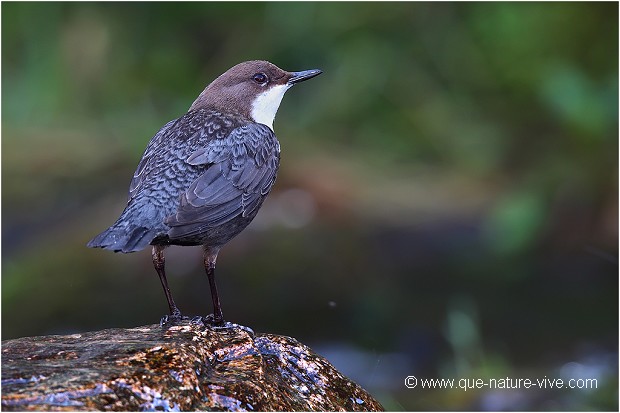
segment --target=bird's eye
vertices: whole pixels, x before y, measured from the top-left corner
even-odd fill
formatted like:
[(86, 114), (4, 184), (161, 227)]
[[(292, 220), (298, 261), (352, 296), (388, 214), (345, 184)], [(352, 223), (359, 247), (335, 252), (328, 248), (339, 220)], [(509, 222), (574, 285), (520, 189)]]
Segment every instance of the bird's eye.
[(253, 80), (257, 83), (259, 84), (263, 84), (267, 82), (268, 78), (267, 77), (264, 73), (258, 73), (253, 76)]

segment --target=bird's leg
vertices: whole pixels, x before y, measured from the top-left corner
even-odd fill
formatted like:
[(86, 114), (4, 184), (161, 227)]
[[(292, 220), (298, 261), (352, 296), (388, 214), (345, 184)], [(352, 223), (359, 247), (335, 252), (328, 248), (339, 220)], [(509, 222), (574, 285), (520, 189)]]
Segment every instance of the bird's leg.
[(210, 286), (212, 300), (214, 309), (213, 316), (213, 325), (220, 326), (224, 324), (223, 316), (215, 279), (215, 271), (216, 261), (219, 250), (219, 248), (212, 248), (205, 246), (204, 249), (204, 263)]
[(164, 246), (154, 245), (152, 251), (152, 257), (154, 266), (159, 276), (169, 307), (170, 312), (170, 316), (174, 319), (181, 318), (181, 313), (174, 301), (170, 291), (165, 273), (165, 269)]

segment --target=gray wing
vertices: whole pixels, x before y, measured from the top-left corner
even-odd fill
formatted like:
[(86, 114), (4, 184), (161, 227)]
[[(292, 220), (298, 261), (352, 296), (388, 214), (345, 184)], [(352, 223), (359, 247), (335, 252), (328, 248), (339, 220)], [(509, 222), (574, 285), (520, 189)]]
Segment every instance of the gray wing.
[(132, 178), (129, 189), (129, 201), (137, 195), (147, 181), (147, 177), (154, 166), (158, 166), (156, 160), (156, 154), (161, 153), (169, 138), (169, 131), (174, 124), (179, 120), (175, 119), (165, 124), (151, 140), (147, 146)]
[(179, 206), (176, 213), (167, 218), (166, 222), (171, 228), (168, 233), (171, 240), (194, 236), (208, 230), (225, 224), (238, 217), (248, 217), (255, 213), (275, 182), (279, 161), (280, 151), (279, 144), (272, 130), (265, 125), (252, 123), (236, 128), (225, 138), (212, 140), (204, 147), (193, 152), (186, 160), (188, 164), (196, 166), (206, 166), (206, 170), (181, 194)]

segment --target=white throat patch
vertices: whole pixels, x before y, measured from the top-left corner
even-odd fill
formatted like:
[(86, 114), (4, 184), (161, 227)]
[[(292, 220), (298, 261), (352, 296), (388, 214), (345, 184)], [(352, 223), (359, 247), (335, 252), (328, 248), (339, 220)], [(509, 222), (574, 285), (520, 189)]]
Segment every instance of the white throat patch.
[(277, 111), (285, 93), (292, 85), (284, 84), (286, 85), (279, 85), (273, 86), (256, 97), (252, 104), (251, 113), (251, 117), (255, 122), (267, 125), (271, 129), (273, 130), (273, 122)]

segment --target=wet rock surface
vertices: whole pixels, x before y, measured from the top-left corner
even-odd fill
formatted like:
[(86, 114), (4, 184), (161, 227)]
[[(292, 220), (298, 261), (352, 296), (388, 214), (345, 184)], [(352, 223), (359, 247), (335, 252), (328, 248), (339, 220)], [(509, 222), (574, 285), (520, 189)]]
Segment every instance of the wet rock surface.
[(199, 410), (256, 411), (336, 411), (382, 411), (383, 407), (358, 385), (343, 376), (326, 360), (293, 338), (269, 334), (255, 334), (248, 328), (232, 324), (224, 328), (216, 328), (192, 321), (183, 321), (166, 326), (153, 325), (129, 329), (112, 329), (75, 335), (28, 337), (2, 342), (2, 410), (49, 410), (176, 411)]

